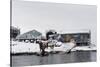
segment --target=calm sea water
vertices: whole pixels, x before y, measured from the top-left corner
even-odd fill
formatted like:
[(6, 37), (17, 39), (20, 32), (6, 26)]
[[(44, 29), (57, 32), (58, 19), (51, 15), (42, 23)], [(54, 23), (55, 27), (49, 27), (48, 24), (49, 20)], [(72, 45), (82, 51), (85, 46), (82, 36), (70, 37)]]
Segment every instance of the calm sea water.
[(79, 51), (77, 52), (72, 52), (68, 54), (63, 53), (53, 54), (49, 54), (48, 56), (40, 57), (42, 56), (30, 55), (24, 55), (14, 56), (16, 55), (12, 56), (11, 57), (12, 63), (11, 61), (12, 65), (12, 67), (25, 66), (39, 65), (50, 64), (54, 64), (69, 63), (84, 62), (95, 62), (96, 60), (96, 51)]

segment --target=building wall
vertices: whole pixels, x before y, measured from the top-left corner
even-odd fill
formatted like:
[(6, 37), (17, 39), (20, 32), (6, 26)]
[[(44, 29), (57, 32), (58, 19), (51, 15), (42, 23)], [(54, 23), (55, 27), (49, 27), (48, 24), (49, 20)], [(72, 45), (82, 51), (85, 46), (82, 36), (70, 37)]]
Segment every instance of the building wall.
[(64, 42), (70, 42), (71, 39), (74, 39), (78, 47), (79, 46), (83, 46), (90, 45), (91, 40), (90, 33), (72, 33), (70, 34), (61, 34), (61, 41)]

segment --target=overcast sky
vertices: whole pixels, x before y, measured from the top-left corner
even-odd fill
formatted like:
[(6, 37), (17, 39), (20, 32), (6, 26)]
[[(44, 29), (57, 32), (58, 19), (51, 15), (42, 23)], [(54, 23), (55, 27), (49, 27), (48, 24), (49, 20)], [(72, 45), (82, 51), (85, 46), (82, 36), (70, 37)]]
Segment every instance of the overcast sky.
[(92, 33), (92, 40), (95, 44), (96, 42), (96, 33), (97, 35), (96, 31), (97, 23), (96, 25), (97, 19), (96, 21), (97, 17), (96, 13), (97, 13), (96, 9), (97, 9), (95, 5), (80, 5), (68, 4), (52, 3), (35, 2), (15, 0), (13, 0), (12, 5), (12, 26), (19, 27), (21, 29), (21, 33), (27, 32), (27, 31), (35, 29), (41, 32), (44, 32), (49, 29), (55, 29), (57, 31), (63, 31), (68, 32), (68, 31), (70, 32), (74, 30), (74, 31), (77, 30), (88, 30), (90, 29)]

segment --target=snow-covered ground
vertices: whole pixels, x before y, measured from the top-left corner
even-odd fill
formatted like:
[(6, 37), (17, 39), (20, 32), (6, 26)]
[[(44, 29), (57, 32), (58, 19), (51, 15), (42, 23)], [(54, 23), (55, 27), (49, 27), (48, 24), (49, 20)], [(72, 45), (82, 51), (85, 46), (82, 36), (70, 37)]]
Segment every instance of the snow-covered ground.
[[(27, 53), (34, 52), (40, 52), (39, 45), (35, 43), (31, 43), (19, 42), (15, 41), (17, 42), (13, 41), (12, 40), (11, 46), (12, 50), (11, 48), (11, 53), (18, 53), (29, 52)], [(50, 47), (47, 49), (45, 50), (49, 52), (52, 51), (64, 51), (64, 52), (72, 48), (74, 45), (73, 43), (61, 43), (63, 44), (59, 47), (54, 47), (54, 49), (51, 49)], [(85, 51), (86, 50), (96, 50), (96, 47), (94, 46), (78, 46), (74, 48), (73, 47), (72, 51), (81, 50)]]

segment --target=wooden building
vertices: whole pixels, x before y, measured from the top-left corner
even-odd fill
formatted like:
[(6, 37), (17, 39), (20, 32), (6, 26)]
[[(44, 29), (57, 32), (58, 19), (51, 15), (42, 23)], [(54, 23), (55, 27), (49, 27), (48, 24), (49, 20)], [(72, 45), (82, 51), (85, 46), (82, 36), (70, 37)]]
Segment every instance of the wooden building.
[(89, 32), (80, 32), (78, 33), (68, 33), (60, 34), (61, 36), (60, 41), (65, 42), (70, 42), (71, 39), (75, 40), (75, 41), (78, 47), (79, 46), (85, 46), (90, 45), (91, 41), (91, 33)]
[(17, 36), (16, 39), (16, 40), (21, 41), (28, 41), (33, 42), (37, 39), (41, 39), (42, 33), (39, 32), (35, 30), (32, 30), (27, 32)]

